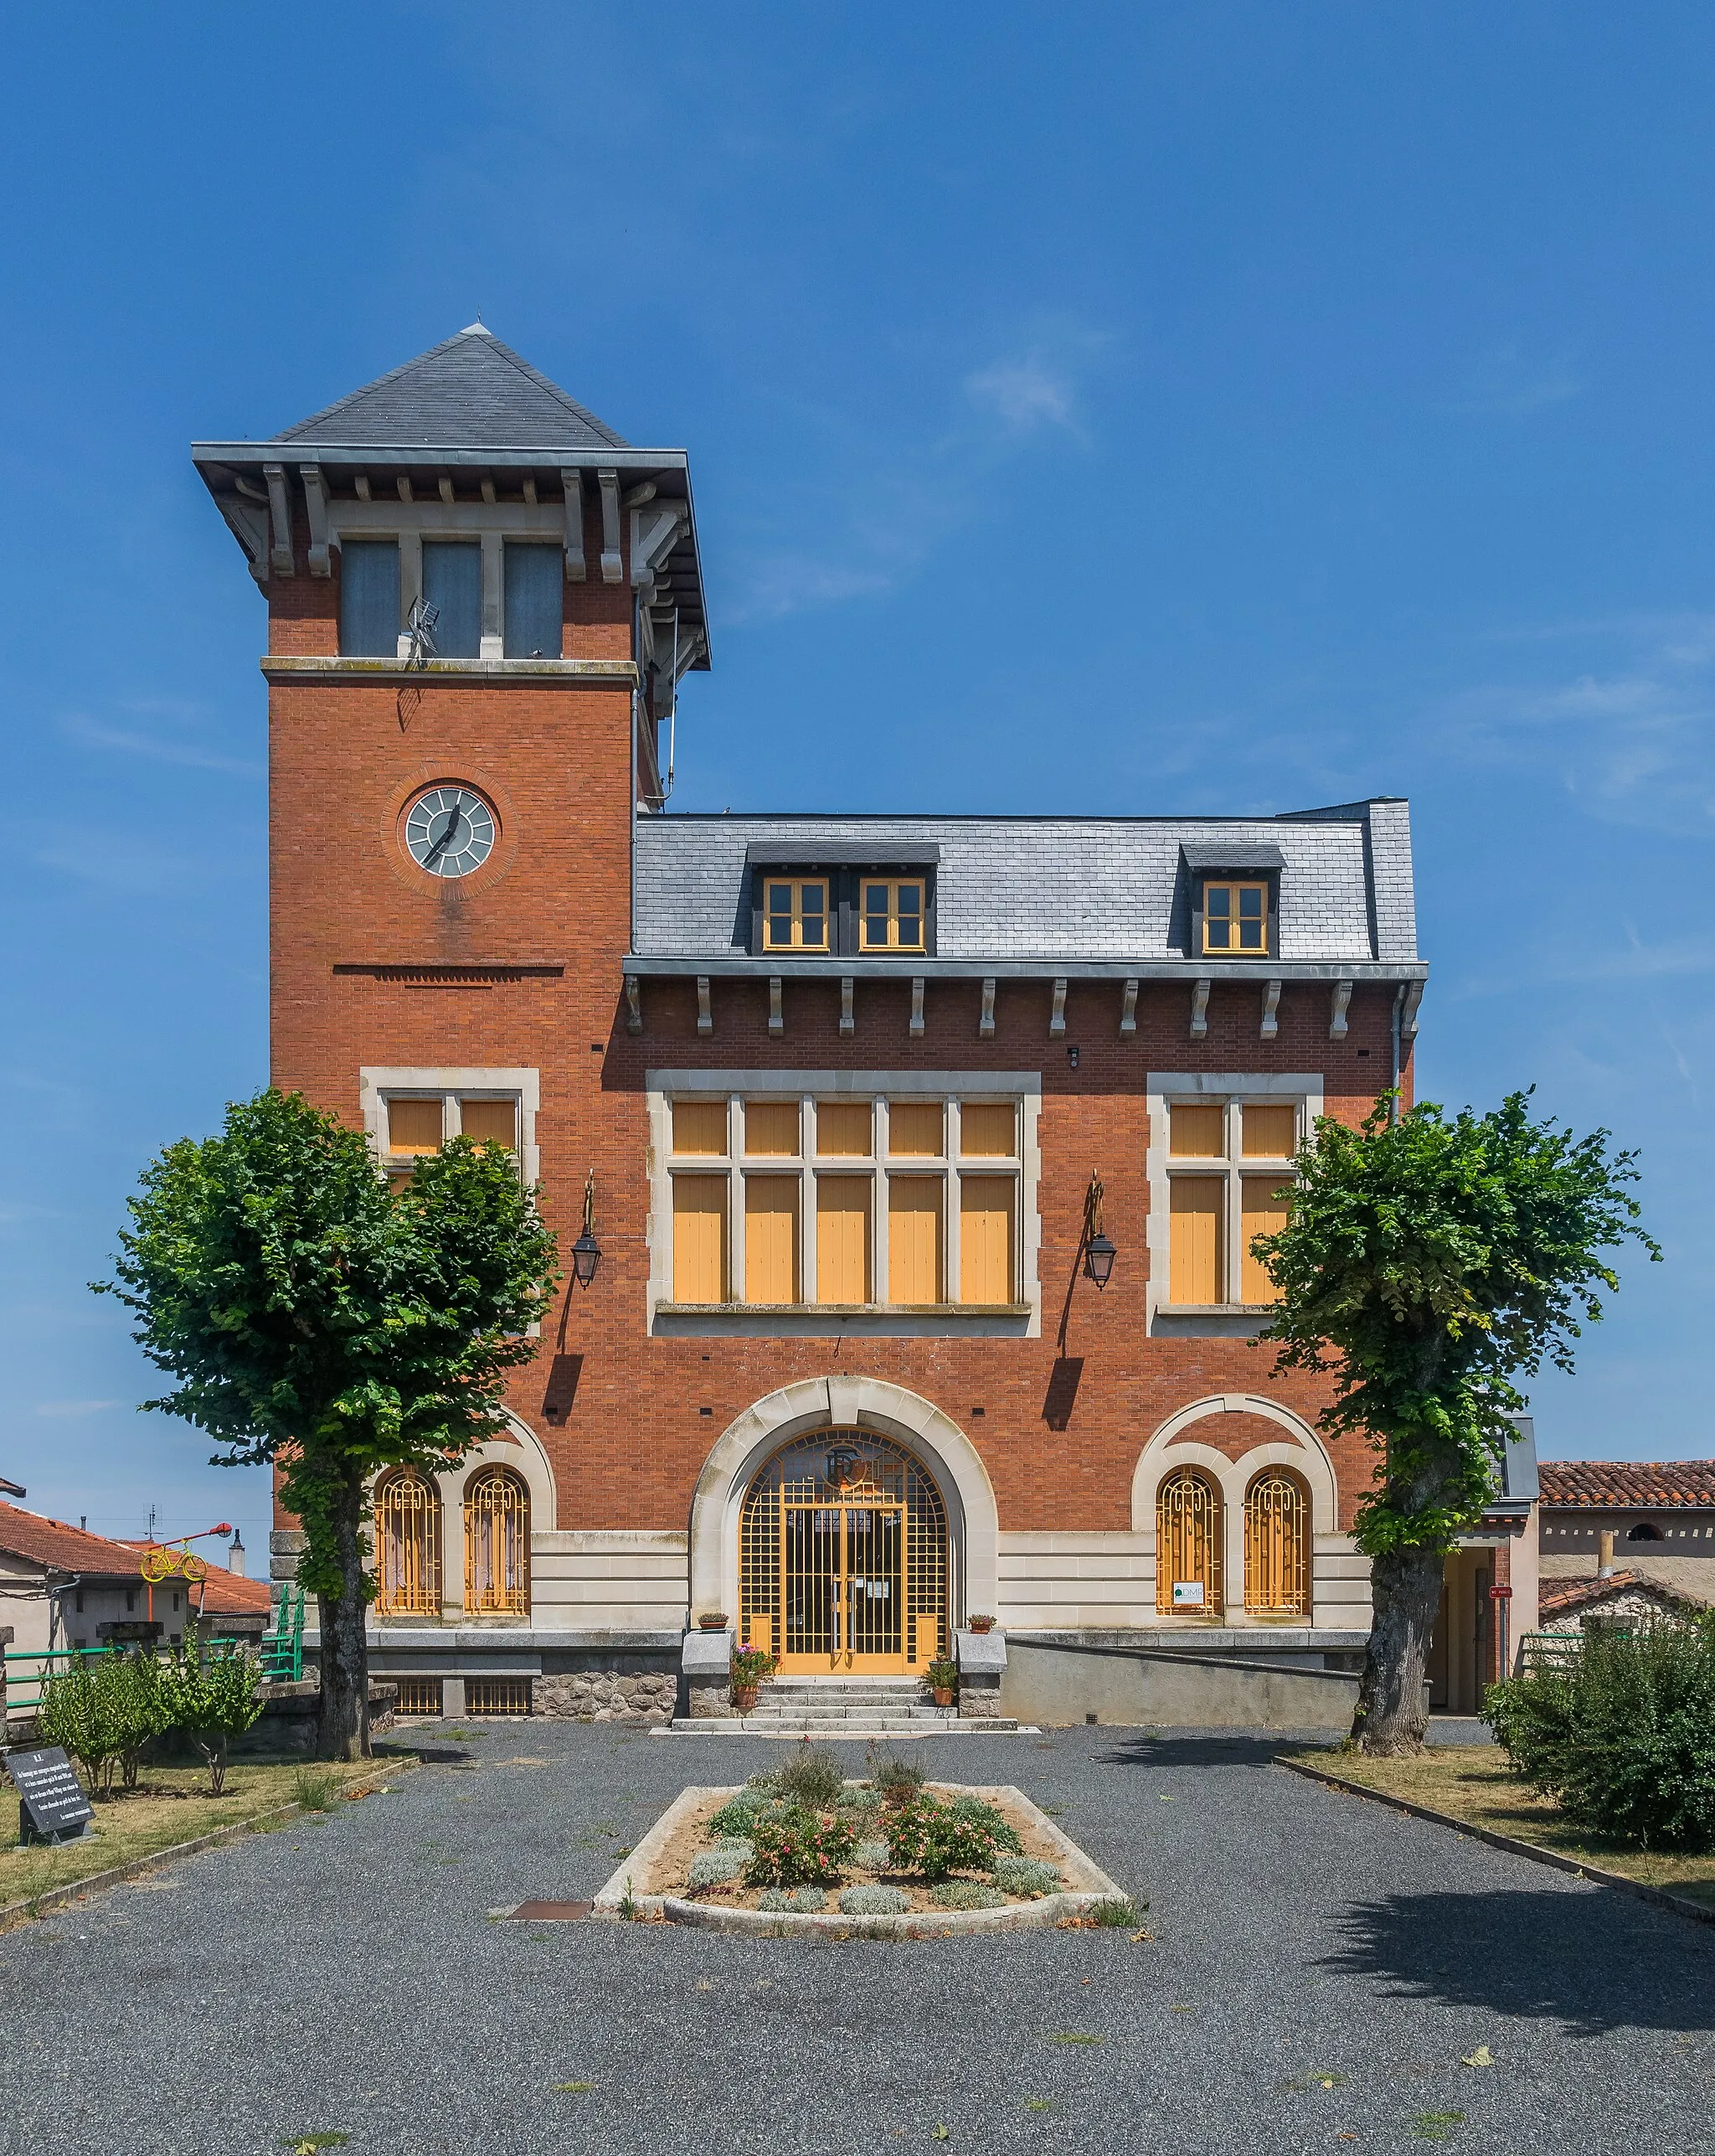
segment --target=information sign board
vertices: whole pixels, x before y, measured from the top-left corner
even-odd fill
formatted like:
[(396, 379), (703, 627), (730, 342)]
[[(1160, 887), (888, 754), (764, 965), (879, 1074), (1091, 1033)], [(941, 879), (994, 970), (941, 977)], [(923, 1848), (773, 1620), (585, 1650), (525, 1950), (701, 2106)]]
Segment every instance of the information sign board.
[(35, 1839), (59, 1841), (77, 1838), (93, 1822), (93, 1810), (64, 1751), (58, 1746), (12, 1751), (0, 1756), (7, 1772), (20, 1794), (20, 1839), (27, 1842)]

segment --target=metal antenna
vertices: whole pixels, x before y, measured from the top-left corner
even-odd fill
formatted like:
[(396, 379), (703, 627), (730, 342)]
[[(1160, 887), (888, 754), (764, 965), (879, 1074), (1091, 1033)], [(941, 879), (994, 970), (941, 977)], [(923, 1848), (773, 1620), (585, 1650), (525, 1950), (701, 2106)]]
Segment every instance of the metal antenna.
[(436, 655), (432, 631), (438, 619), (438, 606), (420, 596), (412, 604), (406, 628), (409, 646), (405, 663), (409, 670), (419, 670)]

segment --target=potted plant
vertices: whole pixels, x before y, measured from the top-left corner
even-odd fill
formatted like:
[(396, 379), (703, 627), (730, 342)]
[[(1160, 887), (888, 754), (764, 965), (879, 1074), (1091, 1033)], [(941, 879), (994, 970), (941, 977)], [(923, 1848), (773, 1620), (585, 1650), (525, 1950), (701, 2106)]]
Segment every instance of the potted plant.
[(718, 1632), (726, 1630), (729, 1623), (728, 1613), (714, 1611), (707, 1611), (698, 1613), (697, 1622), (700, 1629), (706, 1632)]
[(985, 1634), (992, 1630), (996, 1622), (992, 1614), (970, 1615), (966, 1622), (967, 1629), (976, 1633)]
[(776, 1674), (777, 1658), (770, 1652), (752, 1647), (748, 1641), (739, 1646), (731, 1656), (730, 1694), (733, 1708), (741, 1715), (750, 1713), (756, 1705), (760, 1684)]
[(958, 1665), (950, 1660), (939, 1659), (930, 1664), (925, 1675), (935, 1705), (941, 1708), (951, 1706), (955, 1701), (958, 1682)]

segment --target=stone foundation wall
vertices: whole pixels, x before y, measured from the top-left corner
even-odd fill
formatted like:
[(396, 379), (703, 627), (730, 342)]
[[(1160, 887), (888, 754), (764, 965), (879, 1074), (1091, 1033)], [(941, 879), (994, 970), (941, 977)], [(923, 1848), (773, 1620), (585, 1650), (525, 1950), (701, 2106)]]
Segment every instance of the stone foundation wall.
[(533, 1679), (532, 1713), (542, 1718), (650, 1724), (670, 1722), (676, 1710), (678, 1678), (672, 1671), (646, 1671), (627, 1674), (610, 1669), (591, 1669)]
[(688, 1684), (687, 1694), (688, 1716), (693, 1719), (729, 1719), (733, 1714), (730, 1683), (723, 1679), (712, 1679)]
[(1001, 1679), (998, 1673), (961, 1673), (958, 1693), (958, 1713), (962, 1719), (983, 1719), (1001, 1717), (1003, 1712), (1000, 1689)]

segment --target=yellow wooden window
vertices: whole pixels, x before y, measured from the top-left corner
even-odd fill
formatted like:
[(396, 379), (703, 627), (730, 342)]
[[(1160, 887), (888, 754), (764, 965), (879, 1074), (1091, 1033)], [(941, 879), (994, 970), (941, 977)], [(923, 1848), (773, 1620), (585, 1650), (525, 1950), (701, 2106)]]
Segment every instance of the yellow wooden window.
[(411, 1156), (439, 1151), (443, 1139), (443, 1107), (440, 1097), (430, 1099), (392, 1099), (389, 1103), (389, 1151), (394, 1155)]
[(941, 1215), (944, 1186), (939, 1177), (897, 1176), (888, 1179), (888, 1301), (895, 1305), (930, 1304), (942, 1302), (941, 1261)]
[(1297, 1476), (1284, 1467), (1270, 1467), (1257, 1477), (1246, 1496), (1244, 1525), (1244, 1599), (1247, 1610), (1261, 1615), (1310, 1615), (1310, 1506), (1307, 1489)]
[(944, 1110), (940, 1101), (894, 1101), (888, 1105), (888, 1153), (894, 1157), (937, 1158), (942, 1154)]
[(1206, 953), (1265, 953), (1267, 947), (1266, 936), (1268, 885), (1259, 882), (1208, 883), (1204, 884), (1203, 949)]
[(795, 1158), (799, 1151), (800, 1112), (797, 1101), (748, 1101), (744, 1113), (744, 1153), (752, 1157)]
[(862, 888), (862, 944), (864, 950), (921, 951), (924, 947), (924, 938), (925, 886), (921, 879), (864, 880)]
[(724, 1100), (679, 1100), (672, 1104), (672, 1150), (675, 1156), (721, 1157), (727, 1153), (727, 1106)]
[(1170, 1109), (1170, 1156), (1176, 1158), (1223, 1158), (1226, 1152), (1225, 1109), (1222, 1105), (1175, 1104)]
[(873, 1142), (873, 1117), (870, 1104), (867, 1101), (821, 1102), (816, 1109), (816, 1140), (818, 1156), (827, 1158), (865, 1158), (870, 1156)]
[(744, 1181), (745, 1280), (744, 1299), (750, 1303), (786, 1304), (799, 1301), (799, 1179), (795, 1176), (749, 1176)]
[(965, 1175), (960, 1181), (960, 1299), (966, 1303), (999, 1305), (1013, 1302), (1015, 1291), (1014, 1228), (1015, 1184), (1012, 1177)]
[(1297, 1141), (1297, 1113), (1295, 1106), (1248, 1103), (1242, 1109), (1242, 1153), (1246, 1158), (1278, 1159), (1290, 1158), (1295, 1151)]
[(816, 1299), (822, 1303), (863, 1304), (871, 1302), (871, 1184), (866, 1178), (852, 1175), (823, 1175), (816, 1180)]
[(1248, 1304), (1271, 1302), (1279, 1299), (1279, 1292), (1259, 1261), (1252, 1255), (1251, 1244), (1259, 1236), (1275, 1234), (1287, 1224), (1290, 1199), (1275, 1194), (1285, 1188), (1279, 1176), (1248, 1175), (1241, 1178), (1242, 1264), (1241, 1300)]
[(717, 1303), (727, 1302), (727, 1179), (720, 1175), (677, 1175), (672, 1179), (673, 1225), (673, 1295), (676, 1302), (696, 1303)]
[(1174, 1176), (1170, 1184), (1170, 1297), (1174, 1305), (1209, 1305), (1224, 1302), (1223, 1217), (1227, 1185), (1224, 1177)]
[(510, 1100), (486, 1100), (466, 1099), (460, 1102), (462, 1135), (478, 1142), (497, 1142), (510, 1148), (517, 1149), (517, 1105)]
[(769, 880), (765, 883), (764, 944), (768, 950), (826, 950), (828, 946), (827, 885), (826, 880)]
[(961, 1154), (965, 1157), (1003, 1158), (1017, 1156), (1017, 1112), (1012, 1102), (961, 1104), (960, 1117)]

